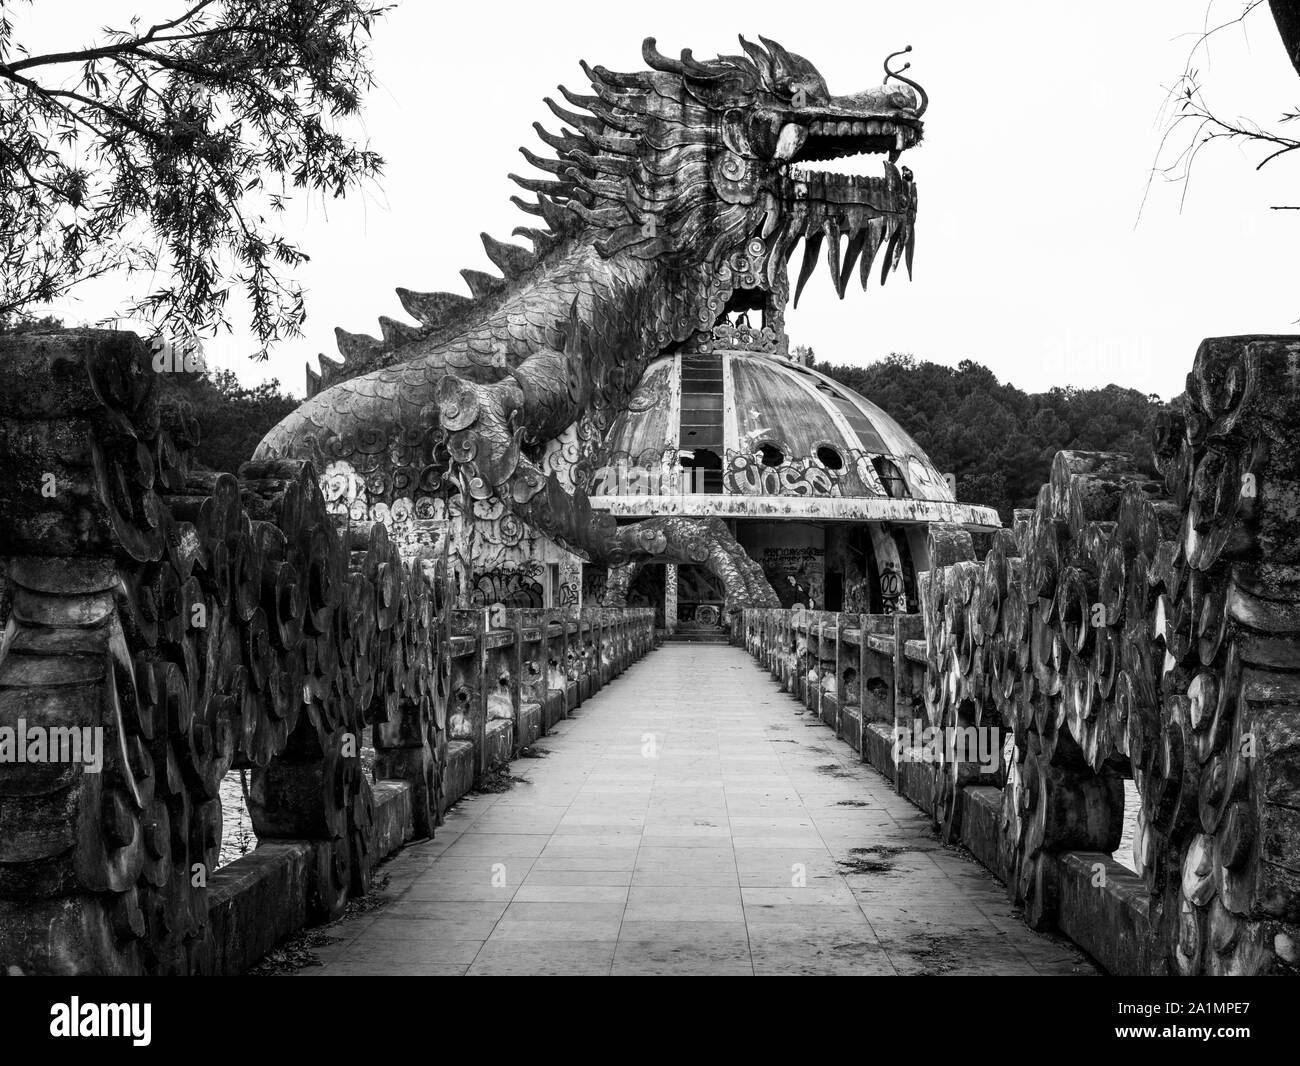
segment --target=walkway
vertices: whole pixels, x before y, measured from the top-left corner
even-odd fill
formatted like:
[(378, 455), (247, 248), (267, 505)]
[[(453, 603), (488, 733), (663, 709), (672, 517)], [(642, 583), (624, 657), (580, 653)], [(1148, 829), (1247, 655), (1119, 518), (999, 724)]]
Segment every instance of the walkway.
[(923, 815), (765, 675), (742, 650), (725, 646), (670, 644), (637, 663), (539, 742), (542, 758), (517, 760), (509, 770), (522, 780), (504, 793), (472, 795), (456, 807), (433, 841), (408, 848), (387, 865), (389, 902), (368, 915), (328, 929), (339, 941), (315, 950), (325, 966), (301, 974), (1092, 974), (1096, 968), (1066, 942), (1034, 934), (1013, 914), (1001, 885), (964, 853), (938, 844)]

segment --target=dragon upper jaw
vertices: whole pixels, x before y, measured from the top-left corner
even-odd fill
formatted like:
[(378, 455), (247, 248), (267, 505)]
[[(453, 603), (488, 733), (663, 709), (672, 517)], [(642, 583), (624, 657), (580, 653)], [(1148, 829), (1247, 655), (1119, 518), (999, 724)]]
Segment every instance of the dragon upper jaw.
[(889, 154), (892, 161), (896, 161), (901, 152), (916, 145), (921, 140), (921, 123), (913, 117), (899, 112), (865, 114), (846, 107), (821, 109), (782, 124), (773, 157), (776, 162), (818, 162), (862, 154)]

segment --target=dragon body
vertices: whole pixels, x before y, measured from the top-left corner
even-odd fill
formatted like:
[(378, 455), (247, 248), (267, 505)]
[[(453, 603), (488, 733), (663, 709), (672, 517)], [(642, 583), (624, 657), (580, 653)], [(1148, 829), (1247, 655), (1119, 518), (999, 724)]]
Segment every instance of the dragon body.
[[(469, 568), (488, 544), (519, 561), (547, 542), (592, 564), (613, 568), (645, 561), (699, 563), (722, 578), (730, 606), (776, 604), (766, 578), (718, 519), (663, 515), (623, 524), (591, 507), (586, 488), (603, 459), (604, 431), (628, 402), (647, 364), (711, 329), (733, 307), (761, 308), (766, 322), (779, 325), (788, 296), (787, 263), (802, 240), (806, 252), (795, 286), (796, 302), (823, 249), (835, 287), (842, 297), (856, 267), (864, 289), (873, 263), (882, 258), (881, 277), (913, 256), (916, 191), (909, 172), (895, 166), (898, 155), (921, 139), (925, 94), (900, 74), (876, 90), (835, 98), (810, 62), (765, 39), (758, 45), (740, 39), (745, 54), (698, 62), (688, 50), (670, 60), (647, 38), (642, 51), (650, 70), (625, 74), (583, 64), (595, 95), (562, 92), (569, 107), (545, 101), (566, 126), (558, 136), (536, 126), (553, 156), (520, 151), (545, 177), (511, 177), (536, 199), (514, 199), (535, 223), (516, 230), (534, 249), (482, 237), (500, 276), (462, 270), (471, 294), (397, 292), (417, 326), (382, 318), (380, 339), (338, 332), (342, 363), (323, 359), (319, 376), (309, 371), (310, 398), (265, 436), (255, 458), (306, 457), (324, 472), (327, 497), (355, 515), (398, 524), (458, 524), (462, 564)], [(881, 177), (810, 173), (805, 163), (865, 153), (889, 155)]]

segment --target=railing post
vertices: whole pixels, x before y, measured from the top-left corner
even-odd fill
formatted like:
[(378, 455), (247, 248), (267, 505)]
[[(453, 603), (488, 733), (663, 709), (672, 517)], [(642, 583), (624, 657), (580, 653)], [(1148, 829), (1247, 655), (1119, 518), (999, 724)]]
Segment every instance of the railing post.
[(858, 616), (859, 638), (858, 668), (859, 702), (859, 714), (861, 723), (862, 739), (859, 752), (861, 761), (868, 761), (868, 746), (866, 736), (869, 725), (867, 702), (868, 693), (867, 686), (869, 657), (870, 653), (869, 640), (869, 614), (863, 613)]
[(843, 739), (843, 710), (844, 704), (841, 659), (841, 649), (843, 637), (843, 624), (841, 612), (835, 612), (834, 619), (835, 630), (834, 641), (834, 685), (833, 696), (835, 703), (836, 725), (836, 735), (838, 739)]
[(474, 612), (475, 660), (477, 664), (477, 676), (471, 690), (471, 714), (473, 726), (473, 739), (476, 757), (476, 779), (482, 776), (487, 768), (487, 754), (486, 731), (487, 721), (486, 692), (488, 611), (482, 608)]

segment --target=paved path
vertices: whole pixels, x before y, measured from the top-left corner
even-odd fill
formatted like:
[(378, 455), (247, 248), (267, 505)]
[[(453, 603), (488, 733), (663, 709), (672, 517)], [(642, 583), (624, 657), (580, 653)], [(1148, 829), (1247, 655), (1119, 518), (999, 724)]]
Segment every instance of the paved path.
[(544, 758), (516, 760), (510, 772), (524, 779), (506, 793), (470, 795), (455, 808), (433, 841), (408, 848), (383, 869), (390, 876), (385, 907), (327, 930), (338, 942), (314, 950), (325, 965), (302, 974), (1093, 974), (1096, 969), (1067, 943), (1033, 934), (1012, 913), (1001, 886), (967, 855), (938, 844), (923, 815), (765, 675), (742, 650), (725, 646), (670, 644), (637, 663), (539, 742)]

